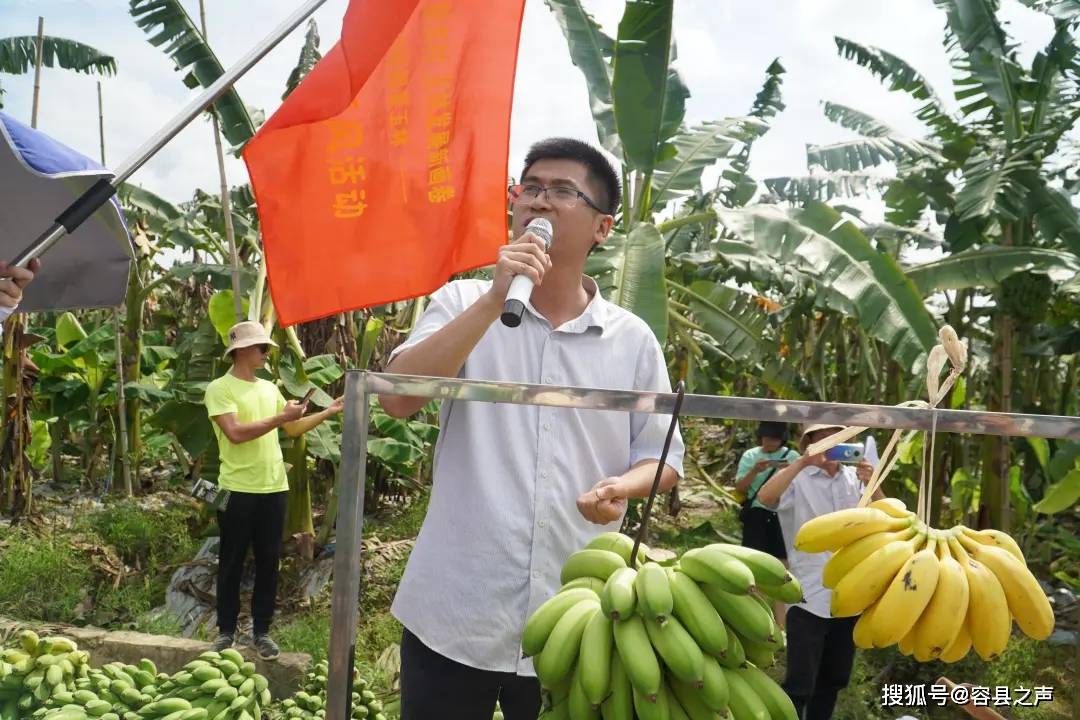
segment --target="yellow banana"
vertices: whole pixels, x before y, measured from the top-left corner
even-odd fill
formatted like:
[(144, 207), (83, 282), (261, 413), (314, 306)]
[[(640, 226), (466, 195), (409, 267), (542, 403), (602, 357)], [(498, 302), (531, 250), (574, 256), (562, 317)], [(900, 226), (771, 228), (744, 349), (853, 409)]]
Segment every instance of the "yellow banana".
[(886, 647), (898, 642), (910, 632), (932, 598), (937, 585), (940, 569), (936, 548), (937, 541), (931, 538), (927, 546), (910, 557), (887, 588), (878, 602), (871, 629), (875, 645), (879, 647)]
[(968, 622), (962, 623), (960, 631), (953, 642), (939, 657), (940, 660), (947, 663), (954, 663), (966, 656), (972, 647), (973, 641), (969, 628)]
[(671, 618), (662, 625), (649, 622), (645, 623), (648, 636), (657, 653), (662, 659), (672, 675), (687, 683), (696, 684), (701, 683), (704, 670), (704, 656), (698, 645), (677, 619)]
[(914, 654), (921, 663), (939, 656), (951, 645), (959, 633), (968, 610), (969, 592), (967, 580), (962, 565), (950, 554), (946, 543), (940, 543), (937, 548), (940, 570), (937, 585), (933, 597), (914, 626)]
[(969, 556), (955, 537), (949, 537), (948, 541), (953, 554), (964, 570), (969, 589), (969, 603), (967, 615), (967, 627), (969, 644), (983, 660), (991, 660), (1003, 652), (1007, 645), (1011, 632), (1011, 619), (1006, 596), (1000, 582), (989, 568)]
[(626, 561), (618, 554), (609, 550), (591, 549), (583, 549), (572, 554), (564, 564), (561, 572), (560, 583), (565, 584), (579, 577), (595, 577), (606, 581), (615, 570), (627, 566)]
[(871, 631), (872, 625), (872, 616), (877, 606), (876, 602), (861, 613), (853, 629), (853, 641), (857, 648), (864, 649), (870, 649), (874, 647), (873, 640), (873, 635)]
[(670, 616), (673, 608), (673, 598), (667, 574), (664, 568), (655, 562), (648, 562), (638, 568), (634, 587), (637, 600), (638, 611), (648, 619), (657, 623), (665, 623)]
[(561, 592), (544, 602), (528, 619), (524, 628), (521, 642), (523, 655), (528, 657), (537, 655), (543, 648), (548, 638), (556, 624), (569, 608), (584, 600), (597, 600), (596, 592), (583, 588), (577, 588)]
[[(600, 611), (593, 615), (584, 630), (580, 646), (577, 672), (582, 691), (592, 705), (599, 706), (608, 693), (611, 682), (611, 668), (610, 664), (613, 650), (612, 619)], [(573, 708), (570, 715), (574, 715)]]
[(1021, 549), (1014, 539), (1006, 533), (995, 529), (986, 529), (977, 531), (960, 525), (957, 526), (967, 537), (980, 543), (998, 547), (1008, 552), (1026, 566), (1026, 559)]
[(1009, 610), (1023, 632), (1033, 639), (1044, 640), (1054, 631), (1054, 613), (1045, 594), (1028, 568), (1011, 554), (997, 546), (984, 545), (968, 538), (962, 532), (958, 539), (964, 547), (993, 572), (1001, 584), (1007, 598)]
[(828, 588), (835, 588), (842, 578), (864, 559), (890, 542), (909, 539), (915, 536), (916, 530), (913, 526), (900, 531), (875, 533), (868, 535), (845, 546), (833, 554), (825, 564), (822, 571), (823, 585)]
[(625, 671), (618, 650), (613, 650), (610, 661), (611, 679), (609, 692), (601, 706), (601, 714), (604, 720), (634, 720), (632, 689), (629, 679)]
[(693, 579), (703, 584), (716, 585), (729, 592), (738, 593), (746, 593), (755, 585), (755, 579), (752, 572), (744, 563), (719, 549), (707, 546), (689, 550), (683, 554), (679, 561), (680, 569)]
[(871, 502), (868, 507), (878, 509), (895, 518), (908, 518), (914, 514), (907, 508), (903, 501), (898, 498), (888, 497)]
[(795, 549), (809, 553), (834, 551), (867, 535), (878, 532), (896, 531), (911, 526), (915, 520), (914, 516), (905, 518), (895, 518), (876, 508), (863, 507), (842, 510), (815, 517), (806, 523), (798, 530), (794, 542)]
[(535, 658), (534, 667), (541, 684), (549, 688), (567, 675), (578, 655), (582, 636), (586, 626), (593, 615), (599, 612), (599, 602), (593, 599), (581, 600), (566, 611), (556, 624), (542, 650)]
[(613, 629), (614, 641), (624, 669), (632, 685), (638, 692), (650, 699), (655, 699), (661, 684), (661, 672), (659, 663), (646, 630), (646, 621), (640, 616), (635, 614), (625, 619), (615, 621)]
[(913, 631), (909, 631), (897, 644), (899, 652), (906, 656), (912, 656), (914, 653), (914, 635)]
[(673, 599), (673, 616), (679, 620), (705, 653), (717, 655), (726, 651), (728, 643), (725, 625), (719, 614), (695, 581), (680, 571), (669, 571), (669, 582)]
[(613, 572), (606, 582), (600, 596), (602, 611), (615, 620), (630, 617), (636, 608), (637, 604), (635, 587), (636, 583), (637, 571), (631, 568), (621, 568)]
[(775, 626), (771, 611), (765, 608), (750, 595), (738, 595), (727, 592), (716, 586), (706, 585), (701, 589), (725, 622), (745, 637), (762, 642), (772, 642), (776, 639), (773, 635)]
[(914, 553), (923, 540), (922, 535), (915, 538), (890, 542), (866, 558), (845, 575), (833, 590), (831, 600), (831, 609), (833, 617), (847, 617), (857, 615), (878, 600), (901, 568)]

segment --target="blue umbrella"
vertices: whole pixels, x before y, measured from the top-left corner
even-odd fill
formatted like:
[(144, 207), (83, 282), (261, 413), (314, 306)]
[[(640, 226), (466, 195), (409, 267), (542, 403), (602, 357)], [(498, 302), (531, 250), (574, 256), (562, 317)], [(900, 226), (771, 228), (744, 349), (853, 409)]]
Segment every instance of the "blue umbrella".
[[(31, 128), (0, 111), (0, 258), (11, 259), (51, 220), (55, 218), (97, 181), (114, 177), (112, 171), (35, 129)], [(73, 231), (70, 240), (59, 244), (51, 250), (34, 282), (25, 289), (19, 311), (37, 311), (116, 306), (124, 300), (133, 248), (119, 203), (113, 197)]]

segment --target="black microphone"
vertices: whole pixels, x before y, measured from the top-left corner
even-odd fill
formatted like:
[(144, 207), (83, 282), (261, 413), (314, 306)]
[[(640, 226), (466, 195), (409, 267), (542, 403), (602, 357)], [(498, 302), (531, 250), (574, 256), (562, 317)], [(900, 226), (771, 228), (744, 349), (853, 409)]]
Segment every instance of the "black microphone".
[[(516, 327), (520, 325), (526, 304), (535, 286), (530, 276), (523, 274), (513, 276), (500, 319), (506, 327)], [(537, 217), (530, 221), (525, 231), (533, 234), (544, 242), (546, 250), (550, 248), (553, 241), (553, 227), (549, 220)]]

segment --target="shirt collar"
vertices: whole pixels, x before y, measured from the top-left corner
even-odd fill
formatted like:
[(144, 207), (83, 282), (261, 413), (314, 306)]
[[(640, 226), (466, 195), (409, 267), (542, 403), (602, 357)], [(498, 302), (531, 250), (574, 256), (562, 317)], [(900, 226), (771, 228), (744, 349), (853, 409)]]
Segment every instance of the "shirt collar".
[[(607, 307), (608, 303), (602, 296), (595, 280), (590, 277), (582, 275), (582, 285), (592, 297), (583, 312), (575, 319), (568, 321), (558, 328), (559, 332), (576, 333), (582, 333), (593, 327), (597, 327), (602, 335), (607, 325), (609, 312)], [(542, 315), (532, 306), (530, 301), (527, 305), (528, 310), (538, 319), (546, 322)]]

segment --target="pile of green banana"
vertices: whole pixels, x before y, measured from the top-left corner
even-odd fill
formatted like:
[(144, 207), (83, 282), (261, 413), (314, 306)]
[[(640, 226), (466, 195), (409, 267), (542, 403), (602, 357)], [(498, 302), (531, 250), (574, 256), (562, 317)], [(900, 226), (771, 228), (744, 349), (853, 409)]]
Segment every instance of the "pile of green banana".
[(0, 720), (21, 720), (30, 716), (52, 698), (70, 693), (75, 687), (76, 678), (85, 676), (89, 660), (88, 653), (79, 650), (74, 642), (67, 638), (59, 637), (40, 638), (33, 631), (25, 630), (19, 634), (16, 646), (3, 649), (0, 653)]
[(33, 717), (45, 720), (226, 720), (260, 720), (263, 714), (261, 708), (270, 705), (271, 699), (266, 678), (256, 673), (255, 665), (233, 649), (220, 652), (206, 652), (172, 676), (157, 673), (151, 661), (143, 660), (136, 666), (111, 663), (100, 670), (88, 671), (81, 680), (76, 680), (73, 692), (50, 699), (49, 705)]
[(738, 720), (795, 720), (795, 709), (784, 691), (760, 668), (772, 664), (774, 653), (784, 648), (784, 633), (774, 622), (771, 606), (773, 598), (791, 604), (802, 600), (802, 590), (780, 561), (762, 552), (734, 545), (715, 544), (685, 552), (680, 558), (660, 564), (638, 557), (637, 570), (628, 566), (633, 540), (619, 533), (604, 533), (567, 559), (562, 570), (563, 587), (528, 619), (522, 637), (522, 654), (531, 656), (544, 693), (544, 720), (714, 720), (733, 716)]
[[(306, 720), (325, 717), (325, 711), (328, 665), (326, 661), (320, 661), (312, 666), (306, 676), (303, 688), (294, 695), (272, 706), (267, 714), (271, 720), (282, 720), (295, 718)], [(351, 719), (356, 720), (386, 720), (381, 702), (370, 689), (368, 683), (360, 674), (359, 670), (354, 667), (352, 688)]]
[(862, 648), (898, 646), (901, 652), (923, 663), (935, 659), (955, 663), (973, 650), (986, 661), (1003, 653), (1011, 636), (1013, 619), (1024, 633), (1036, 640), (1045, 640), (1054, 630), (1054, 615), (1050, 603), (1029, 569), (1020, 547), (1008, 534), (994, 530), (976, 531), (961, 525), (945, 530), (930, 528), (896, 498), (883, 498), (863, 507), (851, 508), (816, 517), (802, 526), (794, 540), (795, 547), (805, 552), (834, 552), (823, 568), (823, 584), (832, 589), (831, 612), (838, 617), (861, 615), (853, 631), (855, 645)]

